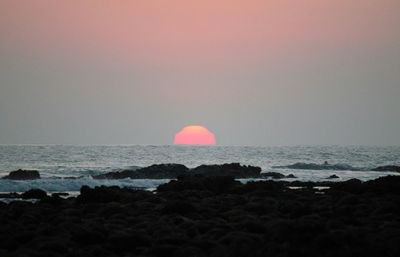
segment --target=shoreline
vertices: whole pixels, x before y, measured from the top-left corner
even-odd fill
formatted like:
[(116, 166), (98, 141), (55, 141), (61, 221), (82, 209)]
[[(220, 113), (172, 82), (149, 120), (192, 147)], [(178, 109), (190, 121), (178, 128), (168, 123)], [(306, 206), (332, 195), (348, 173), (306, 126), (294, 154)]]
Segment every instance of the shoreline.
[[(159, 186), (155, 192), (114, 187), (82, 187), (79, 196), (64, 199), (59, 196), (46, 196), (34, 203), (17, 201), (8, 204), (0, 203), (0, 217), (3, 225), (0, 229), (0, 256), (179, 256), (362, 256), (398, 256), (400, 241), (400, 176), (389, 176), (365, 182), (357, 180), (324, 183), (271, 181), (241, 183), (230, 177), (187, 176)], [(331, 186), (320, 190), (315, 186)]]
[[(236, 163), (226, 163), (228, 164), (206, 165), (201, 165), (194, 168), (189, 168), (180, 164), (157, 164), (145, 167), (135, 167), (128, 169), (119, 169), (98, 174), (82, 175), (77, 177), (73, 176), (55, 176), (47, 177), (47, 173), (43, 175), (40, 170), (16, 170), (5, 174), (0, 181), (0, 192), (23, 192), (34, 188), (38, 188), (50, 192), (58, 192), (79, 191), (82, 186), (87, 185), (91, 187), (102, 186), (114, 186), (140, 188), (156, 188), (161, 184), (168, 183), (171, 179), (175, 179), (180, 176), (197, 175), (213, 176), (217, 175), (228, 176), (232, 176), (242, 182), (275, 180), (276, 181), (302, 181), (304, 182), (311, 181), (319, 183), (325, 181), (344, 181), (355, 178), (366, 181), (389, 175), (400, 175), (400, 166), (388, 166), (376, 167), (376, 171), (350, 171), (345, 169), (351, 167), (350, 165), (303, 163), (298, 163), (288, 166), (294, 166), (298, 169), (280, 169), (264, 170), (260, 167), (255, 166), (243, 165)], [(312, 170), (316, 168), (325, 169), (323, 170)]]

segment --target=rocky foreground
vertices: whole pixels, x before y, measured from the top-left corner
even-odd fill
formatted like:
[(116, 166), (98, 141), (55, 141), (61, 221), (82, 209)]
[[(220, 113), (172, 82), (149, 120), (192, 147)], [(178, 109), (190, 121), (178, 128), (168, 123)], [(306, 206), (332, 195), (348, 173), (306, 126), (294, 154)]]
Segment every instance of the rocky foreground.
[[(338, 183), (326, 182), (322, 184), (311, 183), (266, 181), (242, 184), (229, 177), (186, 176), (161, 186), (154, 192), (106, 187), (94, 188), (82, 187), (80, 195), (76, 198), (63, 199), (56, 195), (50, 197), (38, 191), (32, 193), (42, 199), (36, 203), (24, 202), (0, 203), (0, 256), (82, 256), (86, 257), (95, 256), (249, 256), (330, 256), (334, 257), (375, 256), (400, 256), (400, 176), (386, 177), (363, 183), (357, 180)], [(314, 187), (323, 185), (331, 188), (323, 190)]]

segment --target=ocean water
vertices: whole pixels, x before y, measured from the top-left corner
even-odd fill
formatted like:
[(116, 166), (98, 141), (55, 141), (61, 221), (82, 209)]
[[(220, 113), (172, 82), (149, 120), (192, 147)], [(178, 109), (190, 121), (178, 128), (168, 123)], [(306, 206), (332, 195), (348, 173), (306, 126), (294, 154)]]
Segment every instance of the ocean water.
[[(192, 168), (202, 164), (219, 164), (237, 162), (242, 164), (260, 166), (264, 172), (275, 171), (287, 175), (291, 173), (298, 177), (297, 180), (308, 181), (320, 181), (335, 173), (340, 177), (338, 181), (353, 178), (364, 180), (374, 179), (380, 176), (395, 174), (390, 172), (374, 172), (369, 170), (375, 167), (385, 165), (400, 165), (400, 146), (381, 147), (363, 146), (284, 146), (262, 147), (220, 146), (155, 146), (113, 145), (87, 146), (71, 145), (0, 145), (0, 176), (5, 176), (11, 171), (18, 169), (32, 169), (39, 170), (43, 179), (32, 181), (20, 181), (0, 180), (0, 192), (21, 192), (33, 188), (40, 188), (50, 192), (78, 191), (82, 185), (96, 186), (103, 185), (115, 185), (129, 187), (136, 187), (153, 188), (169, 180), (133, 180), (129, 179), (117, 180), (95, 180), (90, 176), (123, 169), (148, 166), (153, 164), (168, 163), (180, 163)], [(271, 167), (293, 164), (297, 162), (322, 163), (326, 161), (332, 164), (344, 164), (363, 169), (363, 171), (294, 170), (288, 169), (277, 169)], [(72, 179), (66, 177), (77, 177)]]

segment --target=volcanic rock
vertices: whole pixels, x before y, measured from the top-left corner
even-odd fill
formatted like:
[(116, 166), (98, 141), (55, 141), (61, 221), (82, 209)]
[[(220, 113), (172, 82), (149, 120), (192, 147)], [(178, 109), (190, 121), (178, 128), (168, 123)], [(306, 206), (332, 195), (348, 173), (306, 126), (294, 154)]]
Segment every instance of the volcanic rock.
[(47, 197), (47, 193), (44, 191), (40, 189), (32, 189), (27, 191), (23, 193), (22, 193), (21, 197), (24, 199), (42, 199), (46, 197)]
[(134, 170), (126, 170), (119, 172), (112, 172), (96, 176), (92, 178), (99, 179), (122, 179), (126, 178), (137, 179), (172, 179), (176, 178), (181, 175), (185, 175), (189, 170), (186, 166), (179, 164), (160, 164), (156, 165), (152, 165), (148, 167), (143, 168)]
[(329, 179), (337, 179), (340, 177), (335, 174), (332, 175), (326, 178)]
[(38, 171), (34, 170), (26, 170), (18, 169), (20, 170), (10, 172), (8, 176), (3, 177), (3, 179), (20, 180), (29, 180), (40, 179), (40, 175)]
[(260, 167), (241, 165), (238, 163), (230, 163), (232, 164), (212, 165), (202, 165), (195, 168), (191, 170), (191, 173), (199, 175), (210, 176), (231, 176), (235, 178), (255, 178), (260, 176), (261, 171)]
[(281, 179), (286, 177), (285, 175), (277, 172), (267, 172), (265, 173), (261, 173), (262, 178), (263, 177), (275, 179)]
[(372, 170), (375, 171), (389, 171), (400, 172), (400, 166), (390, 165), (386, 165), (388, 166), (380, 166)]
[(312, 163), (305, 163), (299, 162), (291, 165), (281, 166), (274, 166), (271, 168), (290, 169), (294, 169), (313, 170), (348, 170), (357, 171), (362, 170), (364, 169), (354, 167), (350, 165), (344, 164), (329, 164), (326, 162), (322, 164)]

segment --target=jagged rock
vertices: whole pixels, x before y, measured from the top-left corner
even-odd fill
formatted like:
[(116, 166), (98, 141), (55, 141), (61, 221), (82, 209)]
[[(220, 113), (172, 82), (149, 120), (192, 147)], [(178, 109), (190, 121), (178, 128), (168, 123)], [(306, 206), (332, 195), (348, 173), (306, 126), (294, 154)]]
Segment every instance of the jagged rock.
[(230, 163), (232, 164), (212, 165), (202, 165), (195, 168), (191, 171), (192, 174), (208, 176), (231, 176), (235, 178), (255, 178), (260, 176), (261, 171), (260, 167), (241, 165), (238, 163)]
[(350, 166), (352, 165), (342, 164), (329, 164), (326, 162), (322, 164), (310, 163), (303, 163), (299, 162), (294, 164), (285, 166), (274, 166), (271, 168), (290, 169), (294, 169), (313, 170), (349, 170), (356, 171), (363, 170), (363, 169)]
[(275, 179), (281, 179), (286, 177), (285, 175), (277, 172), (267, 172), (265, 173), (261, 173), (262, 178), (263, 177)]
[(0, 193), (0, 198), (10, 198), (8, 199), (19, 198), (20, 196), (20, 194), (13, 192), (9, 193)]
[(126, 170), (119, 172), (112, 172), (105, 174), (94, 176), (95, 179), (122, 179), (126, 178), (137, 179), (175, 179), (181, 176), (193, 175), (214, 176), (231, 176), (235, 178), (255, 178), (260, 177), (261, 169), (260, 167), (241, 165), (238, 163), (230, 163), (232, 164), (212, 165), (202, 165), (190, 170), (186, 166), (179, 164), (163, 164), (155, 165), (135, 170)]
[(135, 170), (126, 170), (119, 172), (112, 172), (105, 174), (94, 176), (92, 177), (98, 179), (122, 179), (126, 178), (137, 179), (173, 179), (178, 177), (187, 173), (189, 169), (185, 166), (180, 164), (160, 164), (156, 165), (151, 165), (151, 166)]
[(329, 179), (337, 179), (340, 177), (335, 174), (332, 175), (326, 178)]
[(69, 193), (64, 192), (61, 192), (57, 193), (52, 193), (52, 196), (57, 197), (57, 196), (60, 197), (65, 197), (69, 196)]
[[(0, 202), (0, 256), (51, 256), (55, 257), (76, 256), (172, 256), (178, 257), (197, 256), (332, 256), (399, 257), (399, 239), (400, 231), (399, 220), (400, 176), (383, 177), (372, 181), (362, 182), (355, 179), (343, 182), (326, 181), (320, 182), (257, 181), (243, 184), (230, 177), (197, 176), (180, 176), (178, 181), (172, 181), (160, 187), (154, 192), (114, 187), (82, 188), (80, 197), (64, 199), (57, 196), (47, 197), (37, 202), (26, 201)], [(329, 186), (322, 194), (316, 194), (316, 186)], [(288, 190), (288, 186), (304, 186), (298, 190)]]
[(147, 191), (127, 189), (128, 188), (120, 188), (117, 186), (113, 186), (109, 187), (103, 186), (93, 188), (93, 189), (87, 186), (83, 186), (80, 191), (80, 195), (76, 198), (78, 203), (106, 203), (110, 202), (131, 201), (135, 201), (138, 199), (145, 199), (152, 195), (152, 193)]
[(44, 191), (40, 189), (32, 189), (27, 191), (23, 193), (22, 193), (21, 197), (24, 199), (42, 199), (46, 197), (47, 197), (47, 193)]
[(392, 165), (388, 165), (384, 166), (380, 166), (372, 170), (375, 171), (389, 171), (400, 172), (400, 166)]
[(196, 175), (192, 176), (184, 176), (180, 177), (175, 182), (175, 180), (165, 184), (158, 186), (157, 191), (175, 191), (196, 190), (205, 190), (217, 193), (220, 193), (228, 191), (236, 186), (242, 184), (239, 182), (234, 180), (234, 178), (229, 176), (211, 176)]
[(10, 172), (8, 176), (3, 177), (3, 179), (20, 180), (29, 180), (40, 179), (40, 175), (38, 171), (34, 170), (26, 170), (18, 169), (20, 170)]

